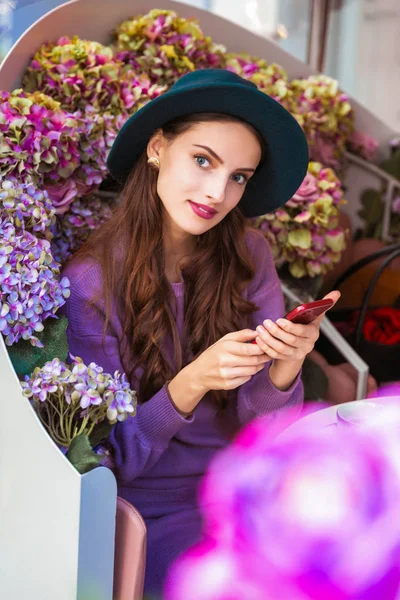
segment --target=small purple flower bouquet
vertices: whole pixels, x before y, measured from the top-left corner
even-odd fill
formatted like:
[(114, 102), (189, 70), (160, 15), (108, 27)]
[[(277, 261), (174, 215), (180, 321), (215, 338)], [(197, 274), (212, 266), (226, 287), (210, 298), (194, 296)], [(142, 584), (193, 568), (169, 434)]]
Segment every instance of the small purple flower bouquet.
[(124, 421), (130, 416), (135, 416), (137, 400), (135, 391), (131, 390), (125, 375), (116, 371), (113, 376), (103, 372), (103, 368), (91, 362), (87, 367), (79, 357), (72, 357), (73, 362), (67, 365), (57, 358), (34, 370), (31, 376), (26, 376), (22, 384), (23, 394), (30, 400), (35, 411), (54, 442), (63, 450), (79, 472), (84, 473), (99, 465), (103, 455), (96, 454), (93, 449), (109, 435), (114, 424)]

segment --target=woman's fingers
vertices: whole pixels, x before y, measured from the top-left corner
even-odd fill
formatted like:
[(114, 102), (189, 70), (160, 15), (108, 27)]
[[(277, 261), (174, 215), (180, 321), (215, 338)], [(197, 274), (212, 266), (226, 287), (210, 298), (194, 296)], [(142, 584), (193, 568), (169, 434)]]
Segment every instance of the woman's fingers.
[(294, 358), (295, 356), (296, 349), (292, 347), (287, 345), (280, 341), (274, 338), (266, 331), (261, 338), (259, 335), (256, 339), (259, 346), (263, 351), (266, 354), (273, 359), (281, 359)]
[(238, 377), (230, 380), (223, 389), (229, 390), (231, 390), (235, 389), (251, 380), (252, 376), (248, 376), (244, 377)]
[(286, 344), (290, 346), (295, 347), (299, 336), (289, 331), (283, 330), (279, 325), (268, 319), (263, 322), (264, 330), (262, 326), (257, 326), (256, 330), (261, 337), (265, 330), (269, 333), (274, 337), (280, 340)]
[(234, 379), (241, 377), (250, 377), (254, 375), (260, 371), (265, 367), (265, 363), (262, 364), (244, 367), (226, 367), (221, 369), (221, 375), (225, 380), (227, 382)]
[(297, 338), (303, 338), (307, 340), (311, 340), (315, 342), (318, 338), (319, 334), (319, 327), (313, 322), (306, 325), (293, 323), (287, 319), (281, 318), (276, 321), (276, 327), (274, 335), (276, 337), (282, 335), (281, 331), (294, 336)]
[[(259, 346), (251, 344), (253, 350), (250, 356), (245, 350), (245, 354), (238, 355), (229, 353), (220, 356), (220, 362), (221, 366), (230, 367), (237, 367), (239, 362), (240, 367), (250, 367), (254, 366), (263, 365), (271, 359), (259, 348)], [(256, 350), (256, 353), (253, 351)]]
[[(275, 359), (294, 359), (301, 358), (311, 351), (318, 336), (318, 332), (308, 338), (295, 336), (292, 334), (284, 331), (279, 327), (274, 324), (270, 329), (274, 331), (275, 335), (272, 335), (269, 330), (262, 327), (256, 327), (259, 335), (256, 339), (258, 344), (263, 351), (271, 357)], [(290, 344), (285, 341), (284, 340), (290, 341)]]
[(284, 318), (281, 318), (277, 320), (276, 324), (280, 329), (297, 337), (309, 339), (310, 335), (310, 325), (297, 324), (290, 321)]

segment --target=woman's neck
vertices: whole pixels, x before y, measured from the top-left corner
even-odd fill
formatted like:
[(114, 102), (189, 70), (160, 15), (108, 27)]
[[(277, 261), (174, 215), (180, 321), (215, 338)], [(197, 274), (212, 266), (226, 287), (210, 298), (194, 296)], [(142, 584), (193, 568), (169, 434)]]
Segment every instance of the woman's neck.
[(167, 279), (172, 283), (177, 283), (181, 281), (181, 275), (182, 259), (185, 257), (189, 257), (195, 248), (197, 237), (192, 235), (177, 233), (174, 234), (170, 233), (164, 237), (165, 272)]

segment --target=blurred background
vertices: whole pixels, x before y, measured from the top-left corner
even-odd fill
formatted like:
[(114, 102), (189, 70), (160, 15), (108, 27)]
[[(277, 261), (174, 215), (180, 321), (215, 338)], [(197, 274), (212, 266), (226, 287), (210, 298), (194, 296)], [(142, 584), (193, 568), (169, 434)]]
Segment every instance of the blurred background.
[[(362, 103), (395, 130), (400, 131), (400, 0), (188, 0), (184, 3), (205, 9), (224, 17), (260, 35), (272, 38), (286, 50), (302, 61), (308, 63), (317, 71), (323, 72), (339, 80), (342, 88)], [(63, 3), (63, 0), (0, 0), (0, 59), (5, 55), (10, 47), (28, 27), (49, 10)]]

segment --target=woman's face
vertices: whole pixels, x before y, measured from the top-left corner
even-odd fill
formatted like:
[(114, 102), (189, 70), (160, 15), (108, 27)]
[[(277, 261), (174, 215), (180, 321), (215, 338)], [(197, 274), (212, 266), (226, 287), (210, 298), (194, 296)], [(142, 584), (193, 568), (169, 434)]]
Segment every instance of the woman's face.
[(168, 222), (174, 233), (180, 237), (184, 234), (198, 236), (217, 225), (239, 203), (245, 190), (247, 181), (253, 174), (261, 158), (261, 147), (256, 137), (244, 124), (228, 122), (206, 122), (196, 124), (170, 142), (159, 133), (150, 142), (148, 148), (148, 156), (157, 156), (160, 162), (157, 191), (166, 211)]

